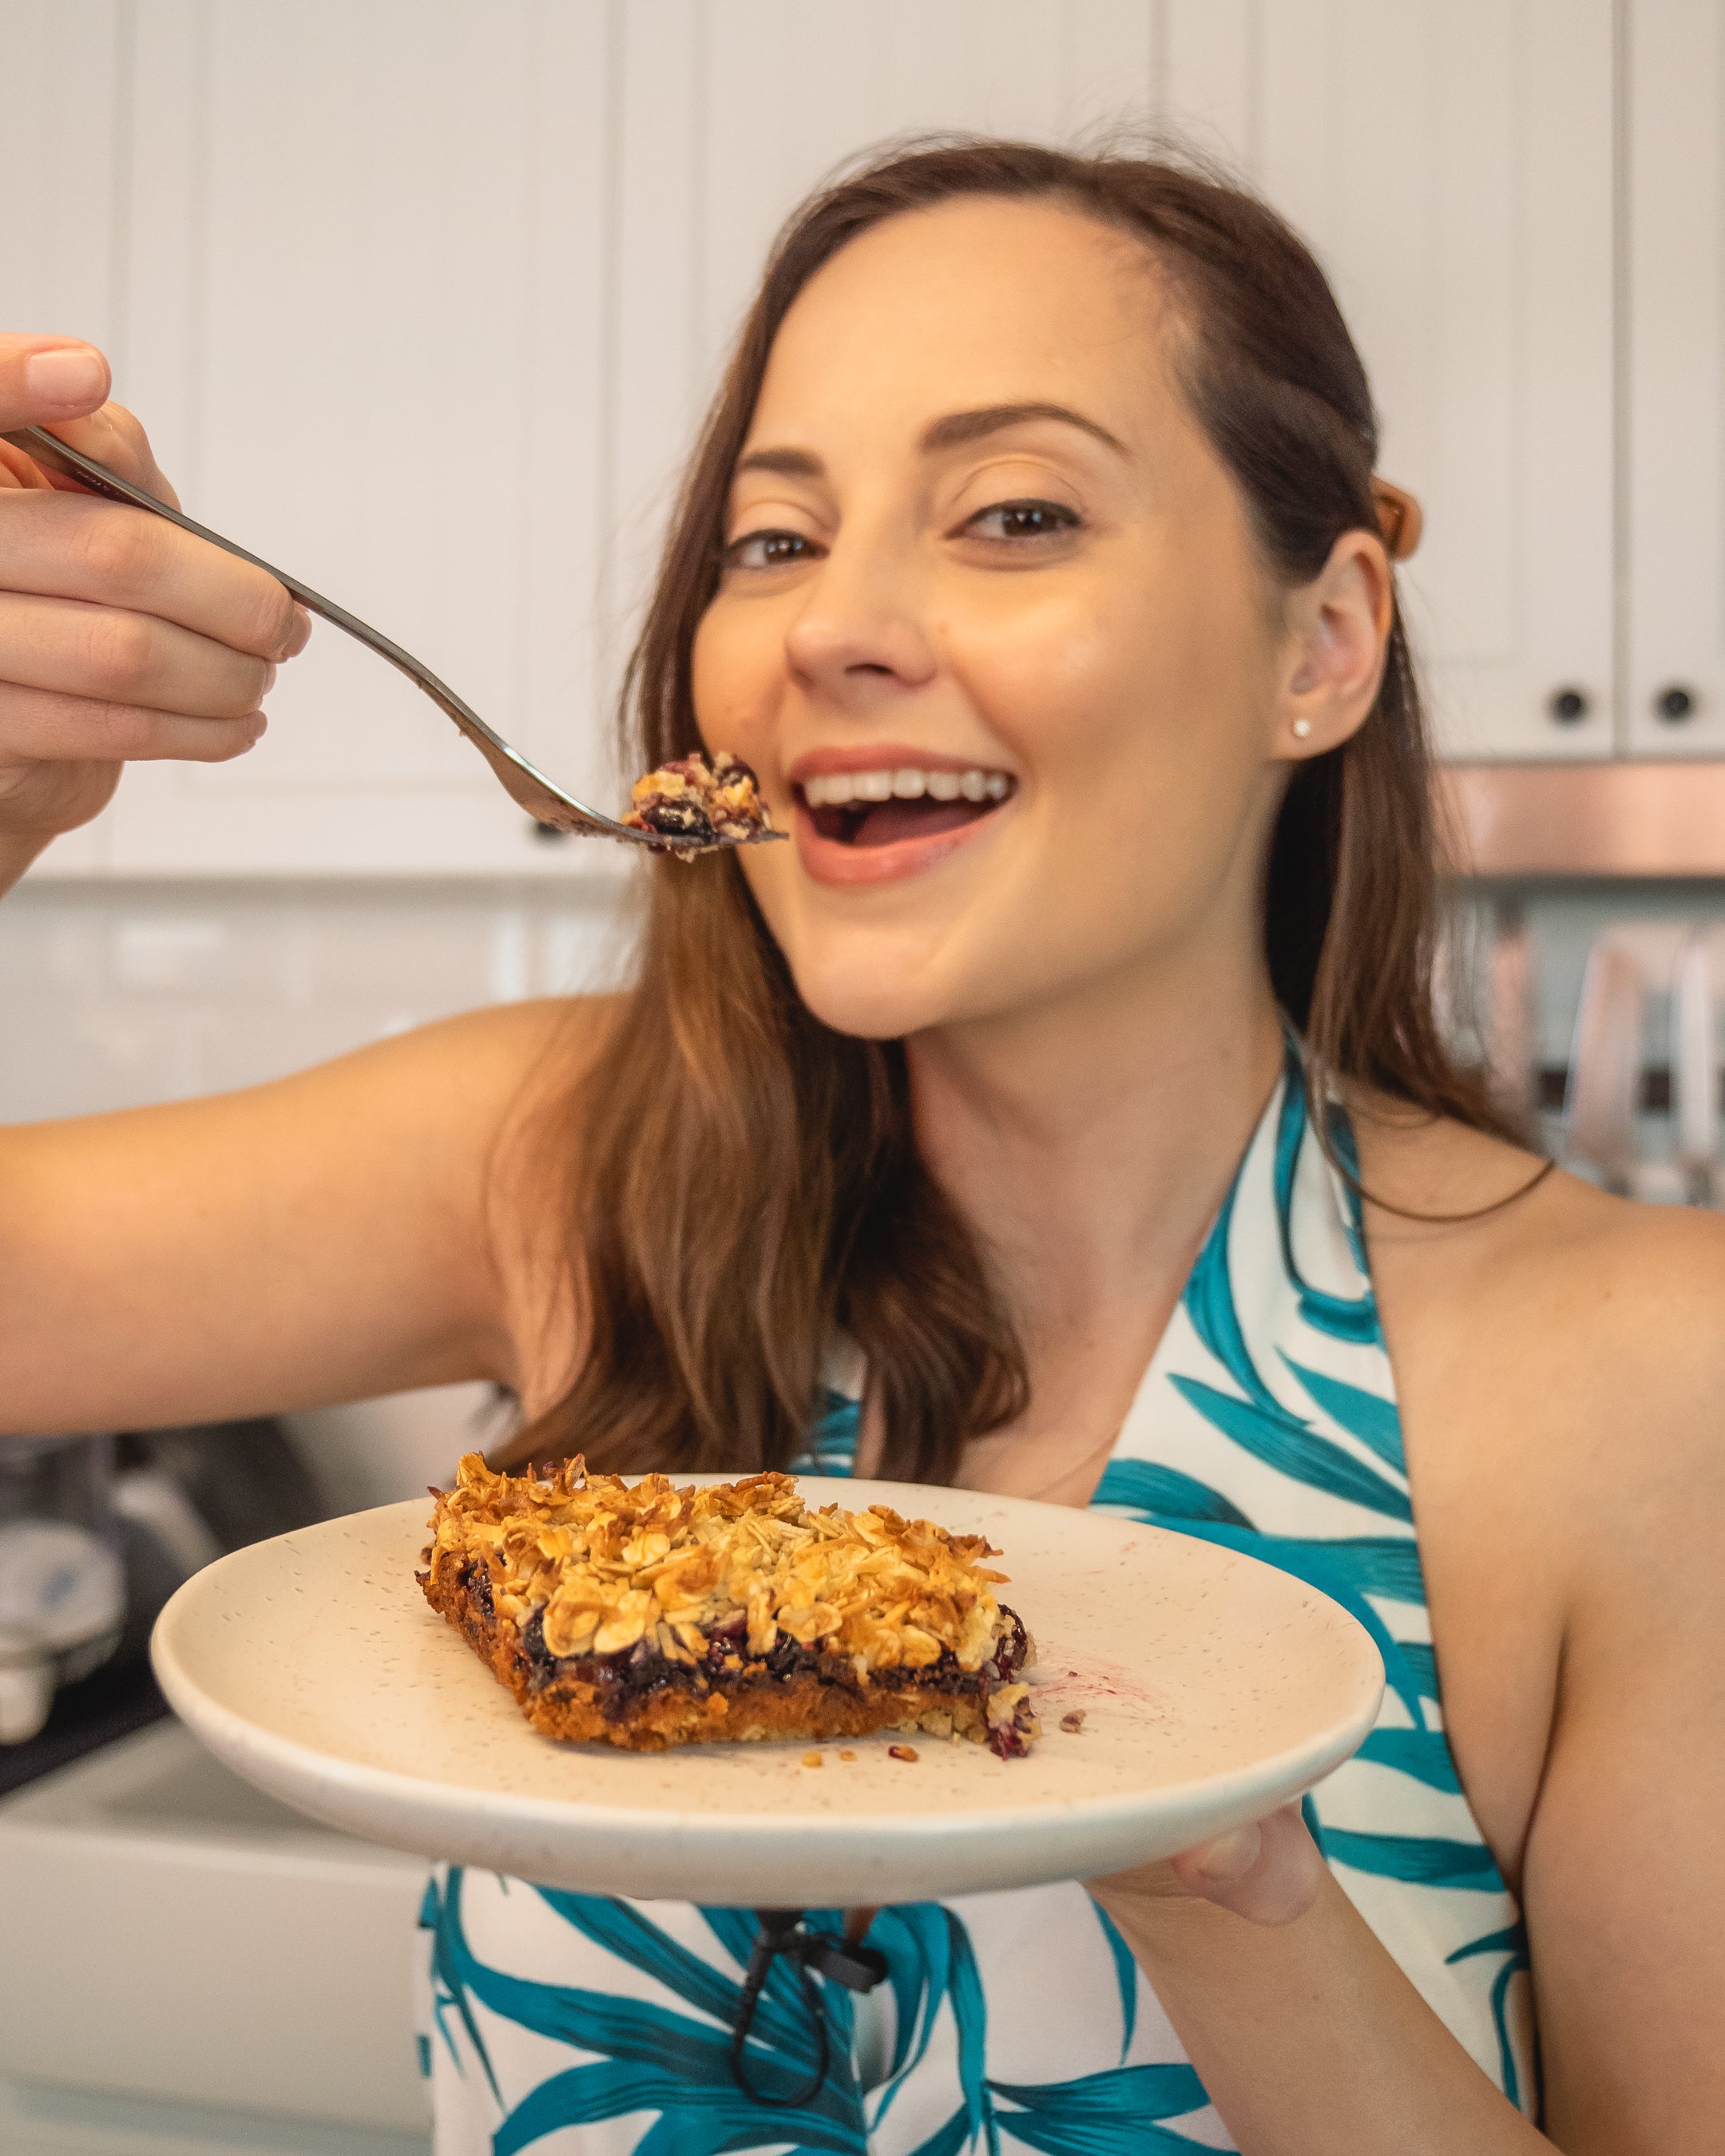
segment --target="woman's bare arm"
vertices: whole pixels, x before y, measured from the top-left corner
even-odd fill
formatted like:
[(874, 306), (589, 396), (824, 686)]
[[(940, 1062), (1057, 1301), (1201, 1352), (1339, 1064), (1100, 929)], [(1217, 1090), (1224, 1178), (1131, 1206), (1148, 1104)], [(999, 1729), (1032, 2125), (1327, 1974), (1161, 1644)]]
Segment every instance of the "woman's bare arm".
[(1568, 2156), (1630, 2156), (1717, 2145), (1725, 2105), (1725, 1224), (1690, 1214), (1645, 1222), (1634, 1267), (1620, 1270), (1593, 1348), (1574, 1345), (1599, 1372), (1596, 1409), (1563, 1434), (1579, 1504), (1553, 1497), (1552, 1532), (1574, 1545), (1553, 1729), (1527, 1843), (1522, 1878), (1545, 2071), (1548, 2132)]
[(56, 1432), (209, 1419), (353, 1399), (423, 1384), (479, 1378), (520, 1383), (516, 1337), (527, 1327), (517, 1230), (494, 1175), (499, 1146), (582, 1020), (567, 1004), (527, 1004), (461, 1017), (382, 1044), (297, 1076), (225, 1097), (0, 1131), (0, 1431)]

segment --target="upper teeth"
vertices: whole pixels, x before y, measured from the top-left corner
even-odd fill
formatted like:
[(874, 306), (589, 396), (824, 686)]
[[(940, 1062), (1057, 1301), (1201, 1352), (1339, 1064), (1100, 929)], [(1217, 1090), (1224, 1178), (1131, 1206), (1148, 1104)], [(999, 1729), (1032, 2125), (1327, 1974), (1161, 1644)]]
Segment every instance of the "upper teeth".
[(802, 791), (809, 807), (883, 802), (892, 798), (913, 799), (928, 796), (941, 801), (962, 798), (970, 802), (1004, 799), (1013, 783), (1006, 772), (972, 768), (961, 771), (901, 767), (855, 772), (839, 772), (811, 776), (803, 782)]

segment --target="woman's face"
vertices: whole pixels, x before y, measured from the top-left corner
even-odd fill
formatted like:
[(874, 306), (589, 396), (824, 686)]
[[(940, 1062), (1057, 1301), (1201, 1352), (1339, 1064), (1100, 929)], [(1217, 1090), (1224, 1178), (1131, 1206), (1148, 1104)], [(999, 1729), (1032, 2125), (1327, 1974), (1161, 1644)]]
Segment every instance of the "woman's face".
[(1285, 767), (1274, 759), (1286, 640), (1252, 546), (1240, 498), (1175, 385), (1160, 284), (1143, 251), (1117, 233), (1057, 205), (973, 198), (894, 218), (853, 241), (803, 289), (778, 333), (731, 495), (723, 580), (700, 626), (694, 654), (695, 705), (705, 742), (743, 757), (795, 843), (741, 855), (752, 891), (811, 1009), (842, 1032), (886, 1038), (1121, 990), (1146, 969), (1255, 966), (1260, 865)]

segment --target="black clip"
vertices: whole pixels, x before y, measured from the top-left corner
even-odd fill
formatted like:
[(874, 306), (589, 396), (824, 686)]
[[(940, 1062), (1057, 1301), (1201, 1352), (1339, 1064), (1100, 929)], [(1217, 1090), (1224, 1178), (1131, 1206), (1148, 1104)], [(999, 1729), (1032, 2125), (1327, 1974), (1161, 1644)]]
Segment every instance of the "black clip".
[[(827, 1934), (811, 1933), (802, 1928), (802, 1912), (794, 1910), (757, 1910), (758, 1928), (747, 1969), (729, 2052), (732, 2076), (739, 2089), (753, 2101), (772, 2107), (798, 2108), (811, 2102), (824, 2084), (830, 2061), (829, 2035), (823, 2002), (810, 1974), (810, 1970), (854, 1993), (867, 1992), (888, 1975), (887, 1958), (879, 1950)], [(770, 2095), (751, 2084), (745, 2066), (747, 2041), (760, 1994), (767, 1982), (774, 1958), (781, 1954), (793, 1963), (815, 2030), (818, 2062), (812, 2080), (792, 2094)]]

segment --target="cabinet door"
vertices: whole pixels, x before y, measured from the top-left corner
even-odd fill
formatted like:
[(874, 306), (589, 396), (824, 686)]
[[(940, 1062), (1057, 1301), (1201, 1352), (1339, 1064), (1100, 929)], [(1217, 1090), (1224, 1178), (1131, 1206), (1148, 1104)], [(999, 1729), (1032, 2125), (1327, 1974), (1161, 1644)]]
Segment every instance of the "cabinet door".
[(1629, 11), (1629, 265), (1627, 441), (1629, 647), (1626, 680), (1627, 743), (1638, 756), (1725, 754), (1725, 27), (1717, 0), (1635, 0)]
[[(1223, 142), (1317, 250), (1370, 371), (1383, 424), (1383, 472), (1418, 493), (1426, 509), (1426, 539), (1404, 579), (1441, 748), (1452, 756), (1599, 756), (1613, 746), (1613, 54), (1608, 0), (1167, 0), (1168, 108), (1203, 143)], [(1586, 708), (1568, 724), (1554, 716), (1553, 697), (1575, 690)]]
[[(80, 336), (120, 359), (125, 310), (122, 262), (116, 242), (123, 175), (118, 154), (128, 52), (125, 19), (116, 0), (95, 0), (73, 8), (60, 0), (0, 0), (0, 54), (4, 54), (6, 112), (0, 130), (0, 201), (8, 206), (3, 239), (0, 238), (0, 329)], [(57, 841), (31, 873), (37, 876), (90, 873), (106, 860), (109, 819), (105, 817)], [(78, 129), (75, 155), (69, 152), (62, 85), (77, 85)]]
[[(594, 634), (600, 522), (608, 9), (542, 0), (301, 1), (291, 10), (157, 0), (137, 12), (128, 241), (131, 311), (121, 391), (146, 418), (192, 513), (308, 581), (418, 654), (507, 737), (565, 783), (609, 798)], [(572, 862), (575, 846), (547, 846), (434, 706), (371, 654), (321, 624), (307, 653), (282, 674), (265, 742), (235, 765), (141, 767), (124, 784), (113, 832), (115, 866), (142, 872), (536, 870)]]

